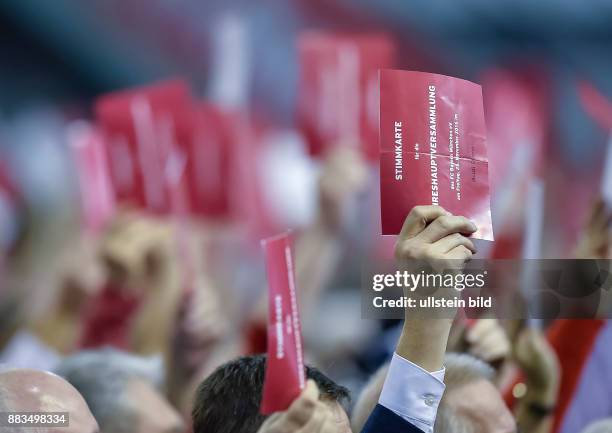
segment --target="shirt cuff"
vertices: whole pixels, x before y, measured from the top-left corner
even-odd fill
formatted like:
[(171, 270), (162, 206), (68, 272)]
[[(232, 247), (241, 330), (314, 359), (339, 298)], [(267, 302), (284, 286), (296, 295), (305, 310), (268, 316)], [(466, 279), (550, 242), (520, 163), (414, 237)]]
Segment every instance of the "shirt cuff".
[(394, 353), (379, 400), (380, 404), (400, 416), (426, 433), (432, 433), (439, 404), (445, 389), (444, 380), (445, 369), (430, 373), (417, 365)]

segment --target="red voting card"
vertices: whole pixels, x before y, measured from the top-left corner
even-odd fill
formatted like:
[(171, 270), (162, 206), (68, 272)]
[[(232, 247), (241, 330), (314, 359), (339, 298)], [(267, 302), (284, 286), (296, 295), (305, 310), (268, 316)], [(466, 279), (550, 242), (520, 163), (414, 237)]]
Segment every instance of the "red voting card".
[(115, 210), (115, 198), (112, 187), (102, 135), (92, 126), (85, 122), (76, 122), (69, 125), (67, 133), (70, 146), (73, 155), (78, 177), (80, 190), (82, 218), (86, 230), (95, 234), (99, 232), (114, 214)]
[(189, 89), (186, 83), (181, 80), (170, 80), (144, 87), (117, 92), (103, 96), (96, 103), (95, 109), (97, 120), (104, 134), (113, 185), (118, 201), (142, 207), (154, 213), (171, 213), (171, 206), (166, 177), (169, 153), (174, 147), (171, 143), (174, 139), (174, 130), (178, 113), (184, 113), (191, 103)]
[(261, 409), (261, 413), (266, 414), (286, 410), (305, 386), (305, 370), (303, 358), (301, 329), (295, 285), (294, 266), (289, 233), (285, 233), (262, 241), (262, 245), (265, 253), (268, 282), (268, 351)]
[(177, 135), (180, 148), (186, 156), (186, 175), (187, 191), (192, 214), (207, 218), (227, 218), (231, 215), (230, 185), (231, 181), (233, 141), (230, 132), (230, 116), (218, 107), (207, 103), (199, 103), (196, 107), (187, 109), (185, 113), (179, 116), (177, 127)]
[(398, 234), (407, 215), (415, 205), (439, 205), (456, 215), (462, 215), (474, 221), (479, 230), (472, 236), (479, 239), (493, 240), (488, 177), (488, 165), (482, 95), (480, 86), (468, 81), (441, 75), (419, 72), (392, 70), (381, 70), (380, 75), (380, 168), (382, 235)]
[(273, 126), (252, 115), (241, 110), (235, 110), (227, 113), (232, 118), (231, 129), (233, 154), (232, 161), (232, 178), (230, 192), (233, 216), (245, 230), (245, 234), (253, 241), (257, 241), (274, 233), (278, 233), (282, 225), (279, 221), (266, 195), (263, 159), (269, 144), (267, 140), (275, 130)]
[(310, 150), (313, 155), (320, 155), (326, 153), (330, 146), (342, 144), (359, 146), (370, 160), (375, 160), (378, 156), (377, 142), (378, 128), (378, 69), (393, 67), (395, 50), (394, 43), (388, 36), (381, 34), (353, 35), (310, 31), (304, 33), (299, 37), (298, 46), (300, 65), (300, 75), (297, 116), (299, 125), (307, 138)]

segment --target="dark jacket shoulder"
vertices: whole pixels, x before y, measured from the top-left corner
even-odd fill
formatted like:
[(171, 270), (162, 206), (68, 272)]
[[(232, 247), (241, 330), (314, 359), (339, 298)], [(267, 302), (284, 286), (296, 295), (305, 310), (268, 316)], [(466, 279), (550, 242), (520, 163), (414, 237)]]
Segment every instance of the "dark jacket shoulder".
[(422, 431), (401, 417), (390, 410), (379, 404), (378, 404), (371, 413), (361, 433), (423, 433)]

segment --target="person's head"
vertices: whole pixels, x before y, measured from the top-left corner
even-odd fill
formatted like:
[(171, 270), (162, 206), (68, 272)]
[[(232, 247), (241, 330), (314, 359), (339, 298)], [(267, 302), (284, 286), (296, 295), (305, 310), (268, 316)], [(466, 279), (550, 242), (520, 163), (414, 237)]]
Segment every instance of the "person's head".
[(68, 412), (68, 426), (60, 429), (53, 427), (24, 428), (18, 427), (3, 427), (1, 432), (10, 433), (52, 433), (60, 430), (64, 433), (99, 433), (98, 426), (85, 401), (76, 389), (63, 379), (49, 372), (25, 369), (15, 369), (0, 371), (0, 412)]
[[(256, 433), (267, 417), (260, 413), (260, 404), (262, 397), (266, 360), (265, 355), (254, 355), (241, 357), (222, 365), (203, 381), (197, 389), (192, 413), (194, 433)], [(317, 369), (306, 366), (306, 376), (315, 382), (320, 392), (320, 399), (329, 405), (338, 420), (338, 433), (345, 433), (350, 432), (349, 421), (343, 405), (349, 398), (348, 390), (334, 382)]]
[(156, 387), (162, 378), (161, 364), (155, 358), (143, 358), (111, 349), (105, 349), (94, 351), (84, 351), (64, 359), (55, 371), (67, 380), (82, 394), (99, 424), (102, 433), (180, 433), (184, 431), (184, 426), (180, 416)]
[[(446, 388), (438, 409), (434, 432), (439, 433), (504, 433), (515, 432), (516, 424), (501, 395), (491, 381), (494, 373), (489, 365), (469, 355), (463, 354), (447, 354), (445, 361), (446, 372), (444, 381)], [(388, 363), (377, 371), (363, 389), (355, 406), (352, 417), (353, 431), (360, 431), (378, 401), (388, 370)]]
[(446, 365), (445, 383), (447, 387), (441, 403), (442, 410), (438, 413), (434, 430), (437, 433), (516, 433), (516, 423), (513, 416), (506, 405), (499, 391), (492, 382), (494, 371), (488, 364), (472, 356), (465, 354), (448, 354), (445, 361)]
[(368, 418), (378, 402), (387, 374), (390, 365), (387, 363), (382, 366), (374, 373), (361, 391), (354, 406), (351, 417), (351, 423), (353, 431), (358, 432), (362, 430)]

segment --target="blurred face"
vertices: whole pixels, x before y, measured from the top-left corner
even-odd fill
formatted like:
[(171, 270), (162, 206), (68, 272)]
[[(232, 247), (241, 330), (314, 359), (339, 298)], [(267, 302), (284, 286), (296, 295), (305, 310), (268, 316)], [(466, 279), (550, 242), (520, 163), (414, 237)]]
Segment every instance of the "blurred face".
[(185, 433), (185, 426), (179, 414), (155, 388), (144, 380), (134, 379), (128, 385), (127, 391), (129, 401), (134, 403), (133, 408), (137, 415), (138, 424), (137, 429), (134, 433)]
[(341, 404), (336, 401), (325, 401), (325, 402), (331, 410), (333, 414), (336, 421), (337, 428), (336, 433), (352, 433), (350, 426), (350, 422), (347, 414)]
[(483, 379), (462, 386), (452, 391), (446, 396), (448, 405), (459, 415), (468, 418), (478, 426), (478, 433), (516, 433), (516, 423), (513, 417), (502, 398), (499, 392), (492, 383), (487, 380)]

